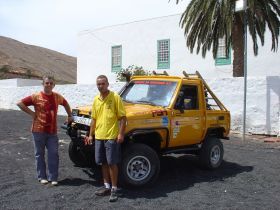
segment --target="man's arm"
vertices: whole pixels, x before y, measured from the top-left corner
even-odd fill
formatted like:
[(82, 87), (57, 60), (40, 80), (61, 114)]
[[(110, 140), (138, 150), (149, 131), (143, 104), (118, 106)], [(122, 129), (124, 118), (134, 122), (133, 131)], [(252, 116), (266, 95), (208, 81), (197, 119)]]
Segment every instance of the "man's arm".
[(92, 144), (92, 142), (95, 132), (96, 121), (97, 120), (93, 119), (92, 118), (90, 126), (90, 130), (88, 140), (89, 143)]
[(21, 101), (20, 100), (17, 104), (18, 107), (23, 111), (28, 114), (34, 119), (35, 119), (36, 115), (34, 111), (33, 111), (29, 108)]
[(117, 138), (117, 142), (120, 143), (122, 143), (124, 141), (124, 137), (126, 125), (127, 121), (126, 116), (124, 116), (120, 118), (120, 126), (119, 133)]
[(64, 106), (65, 110), (66, 111), (68, 116), (67, 121), (69, 123), (73, 121), (72, 116), (72, 114), (71, 109), (69, 104), (65, 99), (65, 102), (63, 106)]

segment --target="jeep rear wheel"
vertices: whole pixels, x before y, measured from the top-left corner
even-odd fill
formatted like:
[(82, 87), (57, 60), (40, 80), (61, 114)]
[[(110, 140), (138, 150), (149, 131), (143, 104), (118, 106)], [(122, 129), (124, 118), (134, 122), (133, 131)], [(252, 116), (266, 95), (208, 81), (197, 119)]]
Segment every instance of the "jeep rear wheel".
[(157, 154), (153, 149), (146, 145), (142, 144), (135, 143), (127, 146), (123, 154), (123, 160), (122, 160), (120, 173), (122, 181), (127, 185), (134, 186), (142, 186), (147, 184), (151, 184), (157, 179), (160, 169), (160, 163), (159, 158)]
[(210, 137), (204, 140), (206, 141), (203, 143), (202, 148), (200, 152), (200, 161), (203, 166), (208, 169), (213, 169), (218, 168), (221, 164), (223, 160), (223, 156), (224, 152), (222, 143), (221, 142), (218, 138), (214, 137)]
[(72, 141), (71, 141), (68, 148), (68, 151), (70, 159), (75, 165), (75, 166), (82, 167), (87, 167), (94, 166), (94, 152), (92, 155), (92, 152), (94, 148), (85, 148), (85, 146), (82, 146)]

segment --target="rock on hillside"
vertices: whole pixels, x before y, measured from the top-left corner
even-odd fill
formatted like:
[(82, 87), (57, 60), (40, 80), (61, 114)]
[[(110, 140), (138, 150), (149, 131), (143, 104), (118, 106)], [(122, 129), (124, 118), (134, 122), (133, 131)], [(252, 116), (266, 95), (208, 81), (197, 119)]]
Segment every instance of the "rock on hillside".
[(40, 78), (45, 73), (49, 72), (53, 74), (58, 82), (59, 83), (76, 83), (77, 79), (77, 61), (76, 57), (69, 56), (55, 51), (40, 47), (26, 44), (6, 37), (0, 36), (0, 79), (17, 78)]

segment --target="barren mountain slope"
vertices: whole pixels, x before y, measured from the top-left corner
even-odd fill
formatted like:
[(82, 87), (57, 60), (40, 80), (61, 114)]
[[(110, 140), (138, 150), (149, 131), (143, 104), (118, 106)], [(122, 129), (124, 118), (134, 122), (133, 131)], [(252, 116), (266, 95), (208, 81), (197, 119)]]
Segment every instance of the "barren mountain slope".
[(51, 72), (56, 78), (60, 83), (76, 83), (77, 61), (76, 57), (69, 56), (55, 51), (40, 47), (26, 44), (20, 42), (7, 37), (0, 36), (0, 79), (15, 78), (41, 78), (42, 75), (47, 72)]

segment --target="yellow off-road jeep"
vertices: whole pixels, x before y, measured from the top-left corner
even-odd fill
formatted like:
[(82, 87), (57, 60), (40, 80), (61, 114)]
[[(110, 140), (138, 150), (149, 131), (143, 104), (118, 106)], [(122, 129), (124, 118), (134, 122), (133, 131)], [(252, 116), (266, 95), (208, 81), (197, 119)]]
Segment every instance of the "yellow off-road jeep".
[[(159, 156), (169, 154), (190, 154), (197, 155), (202, 165), (209, 169), (214, 169), (220, 166), (223, 159), (223, 146), (220, 139), (228, 139), (230, 127), (230, 113), (214, 94), (210, 89), (198, 72), (192, 75), (184, 72), (182, 77), (174, 76), (168, 76), (166, 72), (163, 74), (157, 74), (149, 76), (133, 76), (129, 82), (125, 85), (119, 93), (124, 101), (128, 120), (126, 130), (124, 143), (122, 145), (122, 161), (120, 165), (120, 177), (123, 183), (134, 186), (141, 186), (153, 182), (157, 179), (160, 169), (160, 163)], [(71, 160), (78, 166), (85, 166), (94, 165), (94, 145), (84, 145), (84, 137), (89, 134), (90, 116), (91, 106), (73, 109), (74, 122), (68, 126), (67, 130), (68, 134), (71, 138), (71, 142), (69, 146), (69, 155)]]

